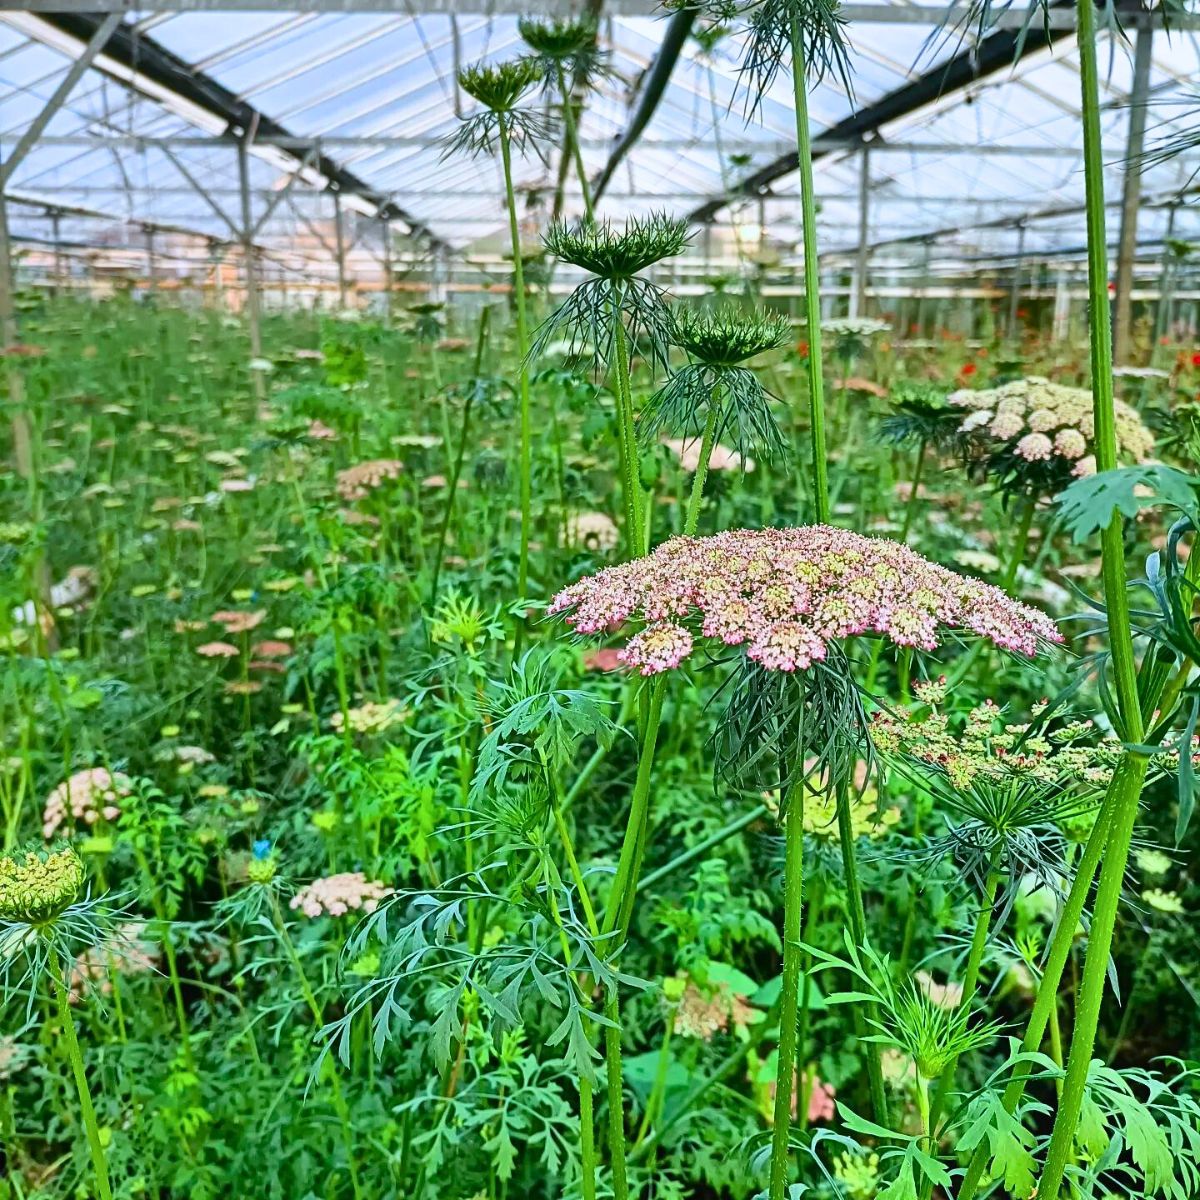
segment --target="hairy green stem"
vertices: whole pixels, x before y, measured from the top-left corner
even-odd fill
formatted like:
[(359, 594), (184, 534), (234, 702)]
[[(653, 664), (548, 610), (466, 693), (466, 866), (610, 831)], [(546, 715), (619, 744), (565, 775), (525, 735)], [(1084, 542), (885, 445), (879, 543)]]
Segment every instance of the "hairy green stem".
[(58, 1012), (75, 1082), (95, 1176), (98, 1200), (113, 1200), (105, 1151), (98, 1127), (67, 991), (56, 966), (52, 978)]
[(685, 536), (693, 536), (697, 529), (701, 502), (714, 442), (719, 410), (715, 388), (710, 401), (700, 448), (700, 455), (693, 481), (683, 532)]
[(624, 480), (627, 520), (627, 540), (631, 557), (641, 557), (645, 552), (644, 512), (640, 473), (640, 465), (634, 421), (628, 340), (620, 303), (614, 307), (614, 354), (617, 382), (617, 404), (619, 431), (623, 453)]
[(569, 153), (575, 165), (588, 224), (594, 223), (594, 212), (590, 186), (583, 160), (577, 129), (574, 105), (562, 66), (558, 65), (557, 74), (563, 109), (565, 133), (569, 146)]
[[(1145, 756), (1127, 750), (1121, 764), (1123, 781), (1114, 806), (1111, 840), (1102, 865), (1062, 1093), (1039, 1186), (1040, 1200), (1057, 1200), (1071, 1155), (1096, 1037), (1117, 911), (1142, 790), (1149, 764)], [(1101, 472), (1117, 467), (1105, 210), (1095, 11), (1092, 0), (1077, 0), (1077, 40), (1080, 68), (1088, 254), (1091, 365), (1097, 470)], [(1116, 511), (1101, 535), (1103, 576), (1110, 649), (1122, 738), (1128, 743), (1142, 743), (1144, 733), (1128, 599), (1122, 516)]]
[(694, 846), (678, 855), (665, 864), (641, 878), (637, 886), (638, 892), (648, 888), (675, 871), (705, 856), (708, 851), (721, 844), (737, 833), (769, 814), (771, 810), (767, 804), (760, 804), (750, 811), (740, 816)]
[[(437, 543), (429, 597), (431, 602), (436, 598), (450, 522), (452, 517), (467, 446), (471, 415), (475, 397), (475, 386), (468, 389), (464, 403), (459, 441), (448, 484), (448, 493)], [(474, 365), (474, 378), (478, 379), (481, 372), (491, 308), (485, 307), (481, 310)]]
[(797, 1022), (802, 953), (801, 938), (803, 900), (804, 816), (804, 781), (802, 777), (792, 783), (786, 805), (785, 822), (785, 874), (782, 982), (769, 1185), (769, 1200), (783, 1200), (787, 1192), (792, 1101), (795, 1089)]
[(823, 524), (829, 520), (830, 511), (826, 453), (818, 255), (816, 237), (816, 209), (812, 162), (812, 152), (806, 86), (806, 64), (802, 32), (799, 20), (793, 17), (790, 27), (793, 84), (801, 198), (804, 262), (805, 306), (808, 340), (809, 407), (814, 507), (816, 521)]
[[(850, 807), (848, 780), (838, 780), (835, 784), (835, 794), (839, 839), (847, 896), (847, 905), (851, 934), (857, 947), (865, 946), (867, 940), (864, 901), (857, 863), (857, 850)], [(875, 1042), (864, 1042), (870, 1094), (875, 1121), (886, 1126), (888, 1119), (887, 1102), (883, 1076), (880, 1046)], [(867, 1032), (862, 1012), (855, 1005), (854, 1014), (856, 1033), (861, 1040)]]
[[(520, 551), (517, 592), (520, 597), (526, 597), (531, 519), (531, 475), (532, 465), (529, 367), (528, 363), (529, 343), (523, 263), (512, 168), (510, 134), (505, 114), (498, 114), (498, 129), (506, 191), (512, 253), (519, 364), (518, 377), (520, 436), (520, 504), (521, 514)], [(516, 654), (519, 654), (523, 624), (518, 629)]]
[[(1124, 786), (1123, 767), (1118, 767), (1079, 860), (1074, 878), (1057, 920), (1034, 1003), (1021, 1045), (1021, 1053), (1034, 1053), (1040, 1048), (1048, 1024), (1058, 1005), (1058, 990), (1099, 863), (1107, 848), (1118, 792)], [(973, 1200), (990, 1158), (989, 1144), (985, 1141), (976, 1151), (967, 1167), (957, 1200)], [(1024, 1077), (1019, 1074), (1006, 1086), (1002, 1099), (1004, 1110), (1012, 1115), (1023, 1097), (1026, 1085)]]

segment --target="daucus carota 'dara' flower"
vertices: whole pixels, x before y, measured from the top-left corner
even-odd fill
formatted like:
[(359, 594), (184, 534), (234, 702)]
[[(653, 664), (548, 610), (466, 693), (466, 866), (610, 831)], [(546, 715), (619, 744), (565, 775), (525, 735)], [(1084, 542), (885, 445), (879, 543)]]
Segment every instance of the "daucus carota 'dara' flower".
[(52, 921), (75, 903), (83, 889), (84, 873), (82, 861), (72, 848), (66, 847), (58, 850), (46, 851), (31, 850), (0, 857), (0, 920), (36, 926)]
[(934, 650), (942, 629), (960, 629), (982, 637), (1005, 649), (1033, 657), (1041, 643), (1062, 641), (1051, 619), (991, 586), (953, 573), (898, 543), (819, 525), (796, 528), (728, 531), (708, 538), (673, 538), (646, 557), (606, 569), (562, 590), (549, 606), (579, 633), (592, 634), (633, 621), (643, 626), (621, 650), (622, 661), (649, 676), (673, 668), (692, 653), (697, 635), (720, 645), (743, 645), (748, 658), (769, 670), (793, 673), (825, 658), (830, 643), (858, 635), (880, 634), (900, 646)]

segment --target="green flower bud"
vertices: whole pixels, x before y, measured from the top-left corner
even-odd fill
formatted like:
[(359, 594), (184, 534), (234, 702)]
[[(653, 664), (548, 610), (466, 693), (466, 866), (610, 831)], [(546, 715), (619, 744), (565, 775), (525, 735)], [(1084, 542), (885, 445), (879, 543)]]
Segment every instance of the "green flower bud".
[(77, 900), (84, 883), (84, 868), (81, 860), (74, 850), (68, 847), (54, 852), (30, 850), (19, 859), (15, 854), (0, 858), (0, 919), (34, 925), (49, 923)]

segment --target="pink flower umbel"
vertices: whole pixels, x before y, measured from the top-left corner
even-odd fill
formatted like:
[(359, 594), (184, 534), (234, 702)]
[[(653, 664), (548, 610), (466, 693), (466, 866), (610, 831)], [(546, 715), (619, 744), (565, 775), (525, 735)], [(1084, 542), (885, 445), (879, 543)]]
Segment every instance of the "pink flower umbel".
[(1050, 618), (988, 584), (956, 574), (896, 542), (820, 525), (787, 529), (735, 530), (704, 538), (675, 537), (644, 558), (608, 568), (561, 591), (549, 606), (579, 633), (595, 634), (632, 621), (644, 625), (618, 653), (621, 661), (649, 676), (675, 668), (693, 652), (696, 635), (727, 645), (745, 645), (748, 658), (771, 671), (795, 672), (824, 659), (831, 642), (859, 635), (881, 635), (899, 646), (935, 650), (942, 629), (956, 629), (981, 636), (1002, 648), (1032, 657), (1043, 643), (1063, 640)]

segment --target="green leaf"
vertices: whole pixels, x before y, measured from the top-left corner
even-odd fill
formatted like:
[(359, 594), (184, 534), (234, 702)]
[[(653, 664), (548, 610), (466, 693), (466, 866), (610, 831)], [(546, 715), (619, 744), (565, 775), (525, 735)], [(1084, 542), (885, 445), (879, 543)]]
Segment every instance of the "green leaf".
[(78, 710), (87, 710), (95, 707), (103, 701), (105, 695), (99, 689), (86, 687), (75, 691), (67, 696), (66, 702), (69, 707)]
[[(1057, 497), (1061, 519), (1075, 542), (1081, 543), (1094, 533), (1107, 527), (1117, 513), (1131, 519), (1143, 508), (1162, 505), (1177, 509), (1200, 525), (1200, 511), (1197, 504), (1197, 478), (1178, 470), (1158, 463), (1144, 466), (1123, 467), (1101, 472), (1076, 480)], [(1138, 489), (1146, 489), (1148, 494), (1138, 495)]]

